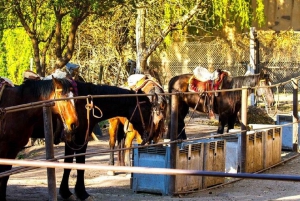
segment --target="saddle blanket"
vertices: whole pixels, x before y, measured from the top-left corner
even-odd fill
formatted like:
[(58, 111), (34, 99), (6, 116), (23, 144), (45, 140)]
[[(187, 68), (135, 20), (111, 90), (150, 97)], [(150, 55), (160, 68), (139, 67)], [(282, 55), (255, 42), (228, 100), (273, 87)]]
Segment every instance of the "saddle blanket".
[(196, 67), (193, 71), (193, 73), (196, 79), (198, 79), (200, 81), (205, 82), (209, 80), (214, 80), (218, 78), (218, 73), (219, 72), (215, 71), (212, 73), (209, 72), (206, 68), (200, 66)]

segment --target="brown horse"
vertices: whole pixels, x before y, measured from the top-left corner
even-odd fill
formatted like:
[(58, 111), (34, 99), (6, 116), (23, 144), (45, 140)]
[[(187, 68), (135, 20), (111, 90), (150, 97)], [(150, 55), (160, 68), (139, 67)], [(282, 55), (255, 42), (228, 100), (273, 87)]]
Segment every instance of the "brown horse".
[[(153, 131), (149, 140), (149, 142), (157, 143), (164, 131), (164, 123), (166, 115), (167, 103), (166, 97), (164, 95), (160, 95), (165, 92), (160, 85), (152, 76), (146, 75), (143, 80), (130, 88), (135, 89), (133, 90), (141, 89), (144, 93), (153, 95), (148, 96), (152, 104), (153, 109), (152, 110), (153, 123), (152, 127)], [(118, 141), (118, 148), (131, 148), (133, 139), (136, 138), (138, 144), (142, 144), (141, 136), (138, 131), (135, 130), (129, 120), (123, 117), (115, 117), (110, 119), (109, 120), (109, 133), (110, 137), (109, 144), (111, 151), (115, 148), (116, 141)], [(119, 165), (125, 166), (130, 166), (130, 150), (126, 149), (125, 151), (118, 151), (118, 157)], [(109, 152), (111, 153), (110, 158), (109, 165), (114, 165), (114, 152)]]
[[(261, 71), (261, 73), (252, 75), (231, 77), (229, 76), (224, 77), (223, 86), (222, 84), (222, 89), (232, 89), (245, 87), (249, 87), (248, 92), (248, 96), (250, 93), (254, 93), (256, 97), (264, 98), (266, 105), (271, 106), (274, 102), (274, 96), (270, 87), (271, 82), (270, 81), (269, 75)], [(233, 91), (223, 91), (219, 93), (219, 95), (214, 97), (214, 112), (219, 115), (219, 120), (217, 134), (224, 134), (224, 128), (227, 124), (227, 132), (234, 127), (235, 121), (236, 123), (238, 113), (241, 107), (242, 90), (237, 90)], [(254, 87), (258, 87), (255, 89), (250, 89)]]
[[(252, 87), (265, 86), (269, 86), (269, 78), (263, 73), (247, 76), (231, 77), (227, 71), (218, 70), (219, 72), (219, 77), (217, 81), (219, 83), (217, 88), (205, 88), (206, 83), (201, 83), (197, 85), (200, 86), (199, 94), (180, 94), (178, 102), (178, 129), (177, 138), (182, 139), (186, 139), (185, 126), (184, 120), (189, 111), (189, 107), (199, 112), (209, 113), (214, 112), (215, 114), (219, 114), (219, 124), (217, 132), (221, 134), (224, 133), (224, 126), (228, 124), (228, 129), (232, 129), (236, 120), (238, 111), (240, 110), (241, 104), (241, 90), (234, 92), (230, 91), (226, 92), (221, 92), (208, 94), (206, 91), (210, 91), (216, 89), (227, 89), (238, 88), (244, 86)], [(191, 78), (195, 75), (191, 74), (184, 74), (173, 77), (169, 82), (169, 92), (189, 92)], [(270, 88), (260, 88), (254, 92), (259, 97), (264, 96), (269, 105), (274, 101), (272, 91)], [(170, 136), (170, 120), (169, 123), (168, 136)]]
[[(146, 144), (150, 139), (149, 135), (151, 124), (151, 113), (152, 105), (146, 96), (132, 96), (135, 95), (141, 95), (145, 93), (140, 90), (134, 91), (112, 86), (104, 85), (98, 85), (76, 81), (79, 96), (85, 96), (106, 95), (106, 97), (96, 98), (78, 99), (76, 102), (76, 108), (79, 119), (79, 125), (71, 142), (66, 143), (65, 148), (65, 155), (69, 155), (85, 153), (88, 145), (88, 139), (92, 132), (94, 127), (98, 122), (118, 116), (126, 117), (132, 124), (135, 130), (136, 130), (142, 135), (142, 139)], [(75, 188), (75, 193), (78, 199), (83, 200), (88, 199), (90, 195), (87, 193), (84, 182), (84, 170), (77, 170), (77, 178)], [(69, 188), (69, 180), (71, 169), (64, 169), (63, 177), (60, 186), (59, 193), (63, 199), (72, 199), (74, 197)], [(76, 163), (85, 163), (85, 155), (81, 156), (76, 156)], [(69, 157), (63, 161), (67, 163), (72, 163), (74, 157)]]
[[(224, 77), (229, 75), (227, 74), (230, 72), (218, 70), (216, 72), (218, 75), (215, 80), (210, 80), (202, 81), (198, 80), (194, 74), (184, 74), (172, 77), (168, 84), (168, 93), (179, 92), (197, 92), (198, 94), (192, 93), (194, 94), (185, 94), (179, 93), (178, 108), (178, 134), (177, 138), (186, 139), (185, 126), (184, 120), (189, 111), (189, 107), (196, 111), (208, 114), (208, 118), (212, 119), (216, 118), (213, 112), (213, 101), (214, 93), (210, 93), (206, 92), (216, 90), (221, 88), (223, 81)], [(170, 138), (170, 128), (171, 124), (170, 119), (168, 119), (169, 123), (168, 124), (168, 130), (167, 137)], [(168, 116), (170, 116), (170, 111), (169, 109)]]
[[(54, 79), (52, 80), (28, 80), (19, 86), (13, 87), (5, 87), (2, 94), (0, 104), (1, 109), (0, 124), (0, 158), (15, 159), (18, 153), (27, 143), (32, 133), (34, 126), (38, 119), (43, 119), (43, 111), (41, 107), (32, 107), (29, 109), (23, 110), (19, 110), (12, 112), (7, 112), (5, 108), (31, 103), (38, 101), (42, 101), (53, 100), (61, 98), (66, 98), (73, 97), (73, 93), (71, 90), (72, 86), (69, 80), (65, 79)], [(51, 107), (52, 113), (57, 114), (63, 122), (65, 132), (69, 134), (79, 125), (76, 111), (74, 105), (74, 100), (70, 99), (65, 100), (56, 101), (54, 106)], [(6, 200), (6, 192), (9, 176), (0, 177), (0, 200)], [(2, 165), (0, 168), (0, 173), (11, 169), (12, 165)]]

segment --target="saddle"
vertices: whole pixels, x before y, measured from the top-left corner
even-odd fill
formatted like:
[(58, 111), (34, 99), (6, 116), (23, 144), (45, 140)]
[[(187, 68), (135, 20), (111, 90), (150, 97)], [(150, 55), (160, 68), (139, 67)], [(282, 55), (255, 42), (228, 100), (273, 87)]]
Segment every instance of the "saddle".
[(13, 82), (9, 79), (8, 78), (0, 77), (0, 100), (1, 100), (3, 92), (6, 86), (14, 87), (14, 86)]
[[(225, 76), (226, 72), (219, 69), (216, 70), (212, 73), (211, 73), (206, 69), (202, 67), (196, 67), (194, 71), (193, 70), (194, 74), (190, 79), (188, 85), (189, 85), (188, 90), (192, 92), (202, 92), (209, 91), (218, 90), (222, 89), (222, 85), (224, 76)], [(216, 97), (218, 95), (216, 91), (215, 94)], [(210, 92), (209, 95), (212, 95)]]
[(140, 90), (139, 89), (143, 90), (148, 84), (153, 83), (159, 87), (163, 90), (162, 88), (156, 79), (150, 75), (146, 74), (133, 74), (128, 77), (128, 87), (133, 90), (136, 91)]

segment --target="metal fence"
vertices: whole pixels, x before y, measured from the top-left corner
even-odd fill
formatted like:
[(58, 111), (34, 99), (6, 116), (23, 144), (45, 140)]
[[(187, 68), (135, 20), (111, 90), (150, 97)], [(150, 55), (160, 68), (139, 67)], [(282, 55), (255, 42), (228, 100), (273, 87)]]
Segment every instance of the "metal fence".
[[(171, 77), (181, 74), (187, 73), (191, 73), (195, 67), (200, 66), (207, 68), (211, 72), (217, 68), (228, 70), (232, 73), (233, 76), (243, 75), (247, 72), (247, 67), (250, 62), (250, 56), (249, 39), (240, 40), (233, 44), (226, 41), (226, 40), (217, 39), (210, 42), (198, 42), (176, 43), (169, 48), (163, 56), (158, 59), (154, 59), (150, 63), (151, 68), (159, 69), (160, 80), (162, 80), (162, 84), (166, 86)], [(288, 48), (282, 47), (274, 47), (269, 41), (268, 45), (262, 37), (258, 38), (258, 53), (257, 70), (264, 70), (269, 74), (274, 84), (289, 80), (300, 75), (300, 34), (296, 34), (292, 39), (292, 43)], [(288, 84), (278, 89), (282, 92), (292, 93), (293, 88), (291, 84)]]

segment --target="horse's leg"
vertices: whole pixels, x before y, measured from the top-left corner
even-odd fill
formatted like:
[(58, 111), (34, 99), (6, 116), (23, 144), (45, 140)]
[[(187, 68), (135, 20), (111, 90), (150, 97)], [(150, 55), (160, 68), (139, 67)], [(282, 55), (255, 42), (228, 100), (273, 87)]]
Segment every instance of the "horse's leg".
[[(75, 187), (75, 193), (77, 197), (81, 200), (86, 200), (86, 199), (91, 196), (86, 192), (84, 181), (84, 175), (85, 171), (83, 170), (77, 170), (77, 179)], [(77, 156), (76, 159), (76, 163), (80, 163), (84, 164), (85, 162), (85, 155), (81, 156)], [(80, 149), (81, 150), (76, 151), (76, 155), (77, 154), (85, 153), (87, 148), (87, 144)]]
[(181, 104), (179, 104), (178, 109), (178, 132), (176, 136), (176, 138), (181, 139), (187, 139), (186, 133), (185, 130), (185, 125), (184, 120), (189, 111), (189, 106), (187, 104), (183, 103)]
[[(60, 186), (59, 192), (60, 196), (64, 199), (70, 199), (71, 201), (71, 196), (73, 195), (69, 189), (69, 178), (71, 170), (72, 169), (64, 169), (62, 180)], [(69, 155), (73, 155), (74, 154), (74, 150), (72, 150), (66, 143), (65, 145), (65, 156)], [(64, 163), (72, 163), (73, 161), (73, 157), (69, 157), (64, 159)]]
[(225, 115), (221, 114), (219, 116), (219, 120), (217, 134), (223, 134), (224, 132), (224, 128), (227, 123), (228, 119), (229, 118)]
[[(120, 123), (117, 130), (117, 136), (118, 148), (120, 149), (124, 148), (125, 144), (125, 137), (126, 139), (125, 133), (125, 129), (127, 132), (127, 124), (126, 126), (122, 123), (124, 122), (120, 122)], [(125, 165), (124, 162), (124, 150), (120, 150), (116, 153), (118, 153), (118, 164), (119, 166), (123, 166)]]
[[(8, 143), (4, 142), (2, 143), (0, 143), (1, 148), (0, 155), (1, 158), (15, 159), (19, 151), (19, 149), (12, 146), (8, 146)], [(0, 201), (6, 201), (6, 193), (9, 176), (4, 176), (6, 177), (0, 177)], [(12, 165), (1, 165), (0, 168), (0, 173), (4, 172), (11, 169), (12, 167)]]
[(129, 166), (131, 165), (130, 162), (130, 151), (132, 150), (126, 148), (130, 148), (132, 146), (132, 142), (135, 136), (138, 135), (139, 135), (137, 131), (133, 130), (132, 132), (127, 132), (125, 140), (125, 146), (126, 150), (124, 152), (124, 160), (125, 166)]
[(111, 135), (111, 133), (109, 133), (110, 135), (109, 142), (110, 152), (111, 150), (110, 154), (109, 165), (115, 166), (114, 165), (114, 152), (113, 150), (115, 149), (116, 137), (115, 135)]
[(118, 118), (112, 118), (110, 119), (109, 120), (109, 130), (108, 130), (110, 138), (109, 141), (109, 145), (111, 152), (110, 151), (110, 156), (109, 165), (114, 165), (114, 154), (113, 150), (115, 149), (115, 145), (117, 136), (117, 132), (119, 125), (120, 122)]
[[(125, 154), (124, 150), (119, 150), (118, 153), (118, 162), (119, 166), (125, 166), (124, 157), (124, 152)], [(122, 138), (118, 143), (118, 147), (119, 149), (123, 149), (125, 146), (125, 138)]]
[(227, 132), (229, 132), (229, 130), (234, 128), (234, 125), (237, 120), (238, 116), (238, 112), (235, 112), (229, 116), (228, 119), (228, 128)]

